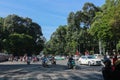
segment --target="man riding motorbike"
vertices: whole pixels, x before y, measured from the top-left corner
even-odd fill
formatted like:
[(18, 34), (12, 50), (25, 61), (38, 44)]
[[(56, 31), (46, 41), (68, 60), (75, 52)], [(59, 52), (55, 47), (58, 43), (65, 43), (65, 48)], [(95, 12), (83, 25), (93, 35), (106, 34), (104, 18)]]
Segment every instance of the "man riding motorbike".
[(31, 57), (27, 57), (27, 64), (30, 65), (31, 59)]
[(68, 63), (67, 64), (69, 69), (75, 69), (75, 60), (73, 59), (73, 55), (71, 55), (68, 60)]
[(44, 56), (42, 59), (42, 65), (43, 67), (47, 67), (48, 65), (48, 60), (47, 56)]
[(56, 61), (54, 57), (54, 55), (53, 57), (52, 55), (51, 64), (55, 64), (56, 66)]

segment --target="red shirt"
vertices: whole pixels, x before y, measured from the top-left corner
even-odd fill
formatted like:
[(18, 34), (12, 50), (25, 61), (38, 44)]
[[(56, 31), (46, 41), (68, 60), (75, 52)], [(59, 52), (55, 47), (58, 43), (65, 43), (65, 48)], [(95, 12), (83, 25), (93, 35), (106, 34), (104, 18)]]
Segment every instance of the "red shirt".
[(113, 58), (113, 65), (115, 65), (115, 63), (117, 60), (117, 58)]

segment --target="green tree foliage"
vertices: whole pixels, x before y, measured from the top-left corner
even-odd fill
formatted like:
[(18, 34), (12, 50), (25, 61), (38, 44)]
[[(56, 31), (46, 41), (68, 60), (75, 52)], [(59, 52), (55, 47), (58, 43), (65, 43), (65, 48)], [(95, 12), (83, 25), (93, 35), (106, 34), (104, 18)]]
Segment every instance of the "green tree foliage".
[(63, 26), (59, 26), (57, 30), (51, 35), (51, 40), (46, 43), (46, 47), (45, 52), (47, 53), (64, 55), (75, 54), (77, 50), (83, 53), (86, 50), (91, 50), (93, 45), (93, 47), (96, 47), (96, 43), (94, 39), (91, 39), (94, 37), (88, 33), (88, 30), (90, 26), (92, 21), (94, 20), (92, 20), (94, 17), (96, 12), (101, 10), (93, 4), (91, 3), (86, 3), (83, 8), (83, 11), (77, 11), (76, 13), (72, 12), (69, 13), (71, 14), (69, 14), (67, 19), (68, 25)]
[(63, 55), (64, 51), (65, 51), (66, 41), (66, 27), (68, 26), (64, 25), (66, 26), (59, 26), (59, 28), (55, 31), (57, 32), (54, 32), (51, 36), (51, 37), (50, 41), (47, 42), (45, 47), (44, 52), (50, 54), (59, 54)]
[(35, 49), (34, 48), (35, 43), (32, 37), (28, 35), (23, 34), (13, 33), (14, 34), (10, 34), (8, 38), (3, 40), (4, 42), (5, 49), (10, 53), (16, 55), (24, 55), (26, 53), (33, 53), (31, 52)]
[[(25, 54), (26, 50), (30, 53), (32, 54), (33, 53), (38, 54), (44, 47), (44, 39), (40, 37), (42, 37), (43, 36), (41, 28), (42, 27), (37, 24), (38, 23), (32, 22), (32, 19), (28, 18), (26, 18), (20, 17), (14, 14), (12, 15), (8, 15), (7, 17), (0, 19), (0, 21), (2, 29), (2, 33), (3, 37), (1, 38), (2, 44), (3, 42), (4, 41), (6, 45), (3, 47), (1, 48), (3, 49), (9, 53), (13, 53), (17, 54), (20, 55)], [(14, 50), (12, 49), (15, 48), (17, 51), (18, 49), (18, 52), (14, 51), (14, 52), (11, 52)], [(13, 47), (13, 48), (9, 47), (7, 46), (12, 46)], [(24, 44), (22, 42), (23, 39), (24, 43)], [(25, 47), (21, 46), (21, 45), (25, 45), (23, 46)], [(31, 41), (32, 39), (34, 41)], [(23, 38), (24, 36), (24, 40)], [(15, 38), (15, 42), (14, 40)], [(31, 40), (29, 40), (30, 38)], [(29, 50), (28, 48), (29, 46)], [(25, 38), (26, 37), (28, 38)], [(16, 45), (17, 44), (19, 45)], [(13, 46), (16, 46), (14, 47)]]
[(117, 50), (120, 51), (120, 40), (117, 45)]
[(100, 11), (100, 8), (95, 6), (93, 3), (85, 3), (83, 7), (83, 15), (84, 13), (83, 21), (85, 25), (85, 27), (88, 27), (89, 29), (91, 22), (92, 24), (93, 19), (95, 16), (96, 12)]
[(120, 25), (119, 27), (120, 19), (119, 21), (120, 17), (120, 11), (119, 7), (120, 9), (120, 3), (119, 5), (120, 1), (118, 0), (106, 0), (106, 2), (102, 7), (103, 12), (101, 12), (97, 13), (97, 14), (94, 19), (95, 19), (93, 23), (92, 22), (92, 27), (90, 29), (90, 33), (95, 36), (99, 39), (103, 41), (106, 45), (106, 50), (108, 50), (113, 51), (111, 50), (116, 49), (116, 45), (120, 39), (120, 33), (119, 35), (120, 29)]
[(2, 40), (4, 36), (3, 35), (3, 22), (4, 20), (1, 16), (0, 19), (0, 53), (2, 51), (3, 47), (3, 45)]

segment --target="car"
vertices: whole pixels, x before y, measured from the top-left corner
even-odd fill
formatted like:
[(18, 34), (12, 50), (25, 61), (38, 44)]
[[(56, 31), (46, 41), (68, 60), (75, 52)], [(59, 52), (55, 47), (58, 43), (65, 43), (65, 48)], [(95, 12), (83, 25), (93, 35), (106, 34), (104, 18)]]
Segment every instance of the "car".
[(65, 60), (65, 57), (63, 56), (55, 56), (55, 59), (58, 60)]
[(74, 55), (73, 59), (76, 60), (80, 59), (79, 58), (79, 56), (78, 55)]
[(101, 54), (94, 54), (95, 58), (103, 60), (104, 58), (105, 57)]
[(96, 57), (93, 55), (88, 55), (86, 56), (81, 56), (78, 61), (78, 63), (82, 64), (86, 64), (90, 66), (93, 65), (101, 65), (101, 59), (94, 58)]

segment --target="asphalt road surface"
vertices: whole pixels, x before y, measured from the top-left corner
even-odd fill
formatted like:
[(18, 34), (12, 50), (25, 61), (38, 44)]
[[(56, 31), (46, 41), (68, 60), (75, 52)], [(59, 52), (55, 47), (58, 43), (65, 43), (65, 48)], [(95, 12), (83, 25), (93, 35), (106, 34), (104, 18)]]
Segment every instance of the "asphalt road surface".
[(51, 65), (50, 62), (48, 67), (42, 67), (41, 62), (33, 63), (32, 63), (29, 65), (25, 64), (27, 63), (21, 62), (6, 62), (0, 63), (0, 80), (103, 80), (102, 74), (101, 71), (102, 66), (93, 66), (79, 65), (76, 61), (77, 66), (75, 70), (71, 69), (68, 69), (66, 63), (67, 65), (67, 61), (65, 60), (59, 60), (58, 62), (57, 60), (57, 65)]

